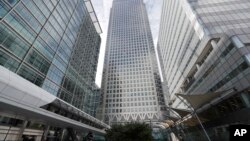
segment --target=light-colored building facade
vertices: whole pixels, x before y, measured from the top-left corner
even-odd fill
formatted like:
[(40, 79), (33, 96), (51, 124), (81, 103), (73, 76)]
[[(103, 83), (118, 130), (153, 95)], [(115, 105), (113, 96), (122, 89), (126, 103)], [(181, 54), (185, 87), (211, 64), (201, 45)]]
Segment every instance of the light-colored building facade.
[(169, 0), (163, 2), (163, 7), (162, 11), (158, 47), (163, 60), (164, 71), (163, 71), (168, 83), (173, 107), (180, 107), (180, 101), (175, 97), (175, 93), (194, 93), (192, 94), (219, 91), (234, 87), (239, 90), (242, 90), (250, 86), (249, 69), (249, 45), (250, 39), (249, 35), (250, 31), (250, 11), (248, 10), (250, 6), (250, 2), (246, 0), (239, 1), (237, 0), (192, 0)]
[[(158, 49), (162, 57), (163, 67), (163, 73), (168, 84), (170, 100), (169, 105), (174, 108), (179, 108), (175, 111), (182, 109), (192, 110), (192, 108), (188, 108), (181, 99), (176, 96), (177, 92), (185, 95), (194, 101), (194, 95), (199, 95), (201, 100), (196, 99), (196, 102), (192, 103), (191, 107), (201, 101), (205, 101), (204, 106), (196, 107), (195, 110), (200, 118), (208, 134), (207, 136), (199, 129), (200, 125), (194, 118), (182, 123), (186, 125), (184, 133), (180, 128), (177, 134), (181, 134), (185, 140), (206, 140), (209, 136), (213, 140), (228, 140), (228, 129), (229, 125), (241, 123), (242, 124), (249, 124), (249, 119), (250, 95), (249, 91), (250, 87), (250, 20), (250, 1), (246, 0), (163, 0), (161, 20), (159, 32)], [(217, 97), (207, 102), (204, 95), (201, 99), (201, 94), (207, 94), (206, 98), (216, 94), (215, 92), (223, 92), (223, 98), (220, 98), (220, 94), (218, 93)], [(231, 90), (226, 92), (223, 90)], [(192, 97), (187, 95), (193, 95)]]
[(104, 117), (104, 121), (110, 124), (135, 121), (155, 121), (161, 118), (161, 105), (165, 105), (157, 64), (155, 51), (149, 24), (146, 8), (142, 0), (114, 0), (111, 10), (110, 17), (107, 41), (105, 59), (102, 83), (103, 103), (104, 108), (103, 113)]

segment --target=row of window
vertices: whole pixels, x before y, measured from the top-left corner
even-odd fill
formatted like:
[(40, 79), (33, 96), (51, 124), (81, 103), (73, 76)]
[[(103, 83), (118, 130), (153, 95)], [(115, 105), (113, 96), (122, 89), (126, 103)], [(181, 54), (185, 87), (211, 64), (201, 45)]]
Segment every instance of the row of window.
[[(123, 88), (138, 87), (147, 87), (154, 86), (154, 84), (152, 83), (147, 83), (143, 82), (145, 83), (130, 84), (126, 84), (122, 81), (121, 82), (120, 80), (121, 84), (117, 83), (117, 85), (110, 85), (106, 88), (109, 89), (115, 88), (113, 89), (118, 88)], [(121, 83), (123, 82), (124, 84)]]
[(127, 79), (122, 79), (122, 81), (118, 79), (118, 78), (114, 80), (115, 79), (111, 80), (112, 79), (108, 80), (108, 84), (107, 82), (108, 85), (116, 84), (120, 85), (118, 84), (126, 84), (124, 85), (130, 84), (134, 86), (136, 85), (134, 84), (139, 84), (144, 83), (142, 84), (146, 83), (144, 84), (148, 83), (152, 83), (155, 81), (152, 79), (147, 79), (149, 78), (141, 79), (136, 79), (132, 78), (132, 75), (130, 79), (129, 80), (129, 76)]
[(118, 62), (116, 61), (121, 62), (126, 61), (124, 62), (129, 61), (141, 61), (148, 62), (149, 60), (149, 58), (148, 57), (140, 56), (141, 55), (134, 57), (128, 57), (124, 58), (126, 57), (116, 56), (109, 56), (109, 58), (110, 60), (108, 61), (113, 62)]
[(150, 106), (157, 105), (155, 101), (153, 102), (145, 102), (147, 101), (142, 102), (136, 101), (136, 103), (124, 103), (118, 102), (120, 103), (109, 102), (112, 104), (106, 104), (106, 108), (110, 108), (123, 107), (123, 108), (126, 107), (130, 107), (145, 106)]
[(117, 93), (132, 92), (145, 92), (150, 91), (148, 92), (153, 91), (154, 91), (154, 87), (144, 87), (140, 88), (131, 87), (127, 88), (123, 88), (125, 89), (120, 88), (116, 89), (109, 89), (108, 88), (107, 93)]
[(145, 107), (141, 108), (143, 107), (139, 107), (137, 108), (133, 107), (133, 108), (117, 109), (112, 109), (108, 108), (110, 109), (105, 109), (105, 112), (108, 113), (118, 113), (133, 112), (143, 112), (143, 113), (151, 111), (157, 111), (157, 107)]
[(137, 75), (135, 76), (140, 75), (150, 74), (153, 72), (151, 71), (147, 71), (149, 70), (137, 72), (136, 71), (130, 72), (125, 72), (121, 70), (110, 70), (108, 71), (110, 75), (110, 76), (117, 77), (127, 75), (132, 75), (130, 74), (135, 75)]
[(203, 81), (204, 80), (208, 77), (206, 76), (210, 76), (209, 75), (216, 67), (222, 60), (221, 59), (224, 59), (234, 47), (233, 43), (230, 43), (229, 46), (228, 45), (222, 53), (221, 52), (220, 59), (220, 60), (215, 61), (205, 72), (201, 77), (189, 91), (192, 91), (200, 85)]
[[(106, 102), (112, 102), (110, 103), (114, 102), (113, 103), (117, 102), (117, 103), (121, 102), (125, 102), (140, 101), (151, 101), (157, 99), (154, 97), (143, 97), (139, 96), (135, 98), (133, 97), (124, 97), (123, 95), (122, 99), (119, 99), (119, 97), (115, 98), (116, 97), (112, 98), (106, 97)], [(113, 94), (116, 95), (118, 94)]]
[(212, 87), (209, 91), (211, 92), (215, 91), (227, 83), (239, 74), (241, 73), (249, 67), (247, 63), (248, 62), (243, 61), (245, 62), (241, 63), (238, 67), (233, 70), (221, 80)]
[(135, 97), (140, 96), (138, 97), (143, 96), (153, 96), (156, 94), (153, 92), (137, 92), (135, 93), (128, 93), (120, 94), (114, 93), (116, 94), (110, 94), (106, 95), (106, 98), (110, 98), (121, 97)]

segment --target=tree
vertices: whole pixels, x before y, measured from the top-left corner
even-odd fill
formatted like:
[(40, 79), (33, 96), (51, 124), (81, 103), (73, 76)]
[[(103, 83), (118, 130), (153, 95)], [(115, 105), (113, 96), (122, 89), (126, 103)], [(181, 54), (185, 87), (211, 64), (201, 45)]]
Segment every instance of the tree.
[(109, 128), (106, 132), (107, 133), (106, 136), (107, 141), (152, 141), (152, 131), (148, 124), (142, 123), (127, 123), (129, 124), (121, 125), (113, 125), (110, 130)]

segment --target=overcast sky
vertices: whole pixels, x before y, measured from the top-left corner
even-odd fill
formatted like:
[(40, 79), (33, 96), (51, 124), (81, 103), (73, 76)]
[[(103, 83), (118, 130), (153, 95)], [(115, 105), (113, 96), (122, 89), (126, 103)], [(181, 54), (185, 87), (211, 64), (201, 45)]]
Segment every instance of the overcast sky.
[[(98, 64), (96, 80), (96, 84), (99, 86), (101, 86), (102, 73), (104, 60), (105, 49), (106, 45), (106, 41), (108, 26), (109, 15), (110, 9), (112, 6), (112, 4), (113, 0), (91, 0), (93, 5), (99, 21), (103, 32), (101, 35), (102, 41), (101, 46), (99, 59)], [(148, 13), (151, 29), (153, 36), (155, 47), (156, 47), (157, 42), (158, 38), (158, 34), (160, 19), (161, 12), (161, 8), (162, 0), (144, 0)]]

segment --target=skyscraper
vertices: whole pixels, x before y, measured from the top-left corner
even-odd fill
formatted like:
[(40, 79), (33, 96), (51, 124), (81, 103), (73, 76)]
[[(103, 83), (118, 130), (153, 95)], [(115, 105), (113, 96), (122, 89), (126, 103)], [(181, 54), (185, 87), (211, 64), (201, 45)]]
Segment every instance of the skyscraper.
[(158, 70), (156, 56), (151, 33), (146, 8), (142, 0), (114, 0), (111, 8), (109, 25), (107, 41), (105, 58), (102, 85), (104, 111), (104, 116), (105, 122), (112, 124), (113, 123), (117, 123), (135, 121), (145, 121), (158, 120), (161, 116), (161, 106), (165, 104), (162, 92), (161, 83)]
[[(175, 108), (186, 108), (182, 101), (176, 97), (175, 93), (181, 93), (187, 95), (207, 94), (207, 97), (214, 95), (214, 92), (222, 92), (230, 89), (237, 90), (237, 92), (231, 92), (226, 98), (218, 100), (219, 93), (215, 104), (206, 110), (203, 109), (199, 114), (207, 121), (206, 124), (209, 128), (210, 133), (216, 134), (216, 129), (223, 131), (223, 135), (227, 131), (226, 129), (230, 124), (234, 124), (238, 122), (248, 124), (244, 109), (249, 109), (249, 99), (250, 95), (249, 91), (250, 83), (250, 58), (249, 60), (250, 52), (249, 48), (250, 38), (250, 2), (247, 0), (199, 0), (168, 0), (163, 2), (158, 45), (162, 58), (163, 66), (163, 72), (168, 83), (170, 96), (170, 105)], [(200, 139), (192, 139), (195, 140), (202, 140)], [(225, 92), (224, 94), (229, 94)]]
[(184, 93), (203, 93), (224, 90), (233, 86), (240, 90), (247, 88), (250, 84), (248, 79), (249, 61), (248, 52), (249, 32), (249, 27), (250, 23), (249, 18), (250, 13), (246, 9), (250, 6), (248, 1), (243, 1), (239, 2), (235, 0), (229, 2), (227, 1), (206, 1), (208, 0), (190, 1), (171, 0), (169, 1), (163, 1), (163, 8), (160, 29), (158, 46), (163, 59), (164, 69), (164, 73), (168, 82), (171, 96), (175, 106), (178, 106), (179, 101), (174, 98), (174, 94), (179, 92)]
[[(25, 0), (1, 0), (0, 4), (0, 98), (1, 110), (0, 121), (12, 125), (13, 121), (17, 121), (21, 125), (20, 132), (13, 134), (0, 136), (0, 140), (8, 138), (20, 140), (25, 129), (30, 127), (34, 123), (38, 124), (37, 129), (46, 132), (52, 127), (59, 127), (63, 129), (67, 127), (73, 129), (88, 130), (103, 133), (101, 129), (109, 127), (94, 118), (96, 107), (96, 98), (99, 93), (95, 84), (95, 76), (98, 57), (101, 40), (99, 34), (101, 30), (93, 8), (90, 1), (74, 0), (39, 0), (35, 1)], [(40, 132), (37, 136), (37, 141), (41, 137)], [(77, 135), (74, 131), (71, 135)], [(43, 115), (44, 111), (48, 115)], [(45, 125), (49, 128), (44, 129)]]

